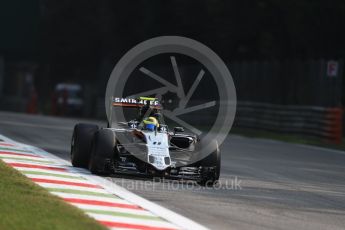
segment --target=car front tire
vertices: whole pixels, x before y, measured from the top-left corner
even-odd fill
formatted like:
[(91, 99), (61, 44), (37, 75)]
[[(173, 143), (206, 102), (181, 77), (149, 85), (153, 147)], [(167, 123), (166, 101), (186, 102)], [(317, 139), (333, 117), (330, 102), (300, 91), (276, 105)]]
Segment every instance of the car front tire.
[(91, 145), (92, 141), (94, 135), (97, 131), (99, 129), (97, 125), (89, 124), (84, 124), (80, 123), (80, 124), (75, 125), (72, 138), (71, 145), (71, 162), (74, 167), (88, 168), (86, 167), (88, 167), (91, 149)]
[(88, 166), (91, 173), (96, 174), (110, 174), (111, 162), (113, 162), (114, 154), (114, 149), (116, 144), (116, 140), (115, 133), (112, 131), (108, 129), (100, 129), (99, 131), (95, 133), (92, 145), (92, 149), (89, 164)]

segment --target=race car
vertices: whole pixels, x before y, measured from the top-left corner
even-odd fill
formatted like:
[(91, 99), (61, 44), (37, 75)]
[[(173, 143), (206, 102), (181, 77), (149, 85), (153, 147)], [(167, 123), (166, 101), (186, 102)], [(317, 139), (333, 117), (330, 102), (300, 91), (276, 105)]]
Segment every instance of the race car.
[(212, 153), (202, 158), (198, 155), (205, 146), (196, 135), (185, 133), (183, 127), (176, 127), (172, 130), (169, 130), (168, 125), (164, 121), (160, 102), (155, 98), (140, 97), (139, 99), (117, 98), (112, 98), (111, 107), (135, 108), (139, 109), (137, 117), (128, 121), (117, 122), (115, 125), (112, 121), (108, 122), (108, 127), (100, 129), (97, 125), (80, 123), (75, 125), (71, 143), (71, 162), (74, 167), (80, 167), (89, 169), (94, 174), (108, 175), (113, 174), (121, 174), (140, 175), (154, 177), (162, 177), (172, 179), (193, 180), (202, 185), (212, 185), (217, 183), (220, 174), (221, 160), (221, 154), (216, 140), (207, 144), (212, 146)]

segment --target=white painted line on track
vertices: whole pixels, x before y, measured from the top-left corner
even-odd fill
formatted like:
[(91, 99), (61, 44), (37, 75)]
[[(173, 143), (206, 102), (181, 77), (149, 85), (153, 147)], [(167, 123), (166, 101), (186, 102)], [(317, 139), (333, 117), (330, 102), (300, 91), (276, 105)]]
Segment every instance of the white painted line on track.
[(35, 174), (25, 174), (29, 179), (30, 177), (30, 179), (39, 177), (40, 179), (55, 180), (59, 181), (62, 180), (65, 182), (69, 182), (82, 183), (87, 183), (87, 181), (85, 179), (81, 178), (79, 179), (78, 177), (77, 179), (71, 178), (64, 178), (62, 179), (61, 177), (55, 176), (39, 175), (39, 176)]
[(23, 160), (23, 161), (27, 160), (36, 161), (42, 163), (46, 162), (47, 163), (52, 163), (52, 162), (46, 159), (42, 158), (27, 156), (14, 155), (8, 154), (2, 154), (0, 151), (0, 158), (4, 158), (4, 159), (8, 158), (12, 159), (12, 158), (16, 160)]
[[(73, 190), (85, 191), (90, 192), (97, 192), (106, 194), (110, 194), (108, 192), (103, 189), (97, 188), (80, 187), (75, 186), (74, 188), (73, 186)], [(54, 184), (53, 184), (41, 183), (45, 185), (43, 186), (48, 189), (50, 188), (53, 189), (71, 189), (71, 186), (66, 185)]]
[(155, 227), (171, 228), (175, 228), (175, 226), (174, 225), (167, 222), (162, 221), (148, 220), (143, 220), (141, 219), (139, 220), (135, 218), (122, 217), (105, 215), (88, 213), (88, 215), (93, 217), (98, 220), (103, 221), (108, 221), (122, 223), (126, 223), (130, 222), (132, 224), (147, 224), (148, 226)]
[(54, 171), (46, 169), (34, 168), (29, 168), (31, 169), (20, 167), (13, 167), (17, 170), (22, 171), (27, 171), (38, 172), (54, 174), (59, 175), (70, 176), (81, 177), (77, 175), (75, 175), (75, 173), (59, 171)]
[(123, 208), (111, 207), (107, 207), (94, 205), (82, 204), (73, 203), (73, 205), (79, 207), (80, 209), (89, 210), (109, 211), (118, 212), (124, 212), (129, 214), (133, 214), (149, 216), (157, 216), (148, 211), (143, 209), (144, 210), (136, 210)]
[(73, 194), (58, 192), (51, 192), (51, 193), (64, 198), (78, 199), (93, 200), (100, 201), (111, 202), (127, 204), (132, 204), (125, 200), (118, 198), (113, 197), (113, 198), (108, 197), (110, 198), (99, 196), (100, 197), (87, 195), (79, 194)]

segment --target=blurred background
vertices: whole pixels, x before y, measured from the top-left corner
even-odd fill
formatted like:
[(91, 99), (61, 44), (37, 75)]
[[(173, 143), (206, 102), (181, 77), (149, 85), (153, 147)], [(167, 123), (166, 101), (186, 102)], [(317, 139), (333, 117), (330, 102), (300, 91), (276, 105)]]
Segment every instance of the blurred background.
[(91, 0), (87, 1), (47, 0), (1, 0), (0, 8), (0, 110), (37, 114), (105, 119), (104, 100), (105, 89), (110, 73), (117, 62), (130, 48), (147, 39), (164, 35), (177, 35), (191, 38), (205, 44), (213, 50), (224, 60), (232, 74), (237, 91), (238, 105), (234, 128), (234, 133), (302, 141), (318, 141), (335, 144), (342, 144), (344, 91), (345, 23), (345, 2), (341, 0), (260, 0), (256, 1), (244, 0), (188, 0), (155, 1), (151, 0)]

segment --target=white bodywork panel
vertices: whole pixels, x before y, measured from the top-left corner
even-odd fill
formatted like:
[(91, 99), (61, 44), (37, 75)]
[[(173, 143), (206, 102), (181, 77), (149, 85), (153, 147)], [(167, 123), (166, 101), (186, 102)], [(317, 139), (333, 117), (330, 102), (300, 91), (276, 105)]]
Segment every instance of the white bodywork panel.
[[(145, 132), (144, 130), (143, 134), (145, 135), (147, 143), (148, 152), (147, 161), (152, 165), (159, 170), (163, 170), (170, 166), (171, 165), (171, 161), (169, 151), (168, 133), (152, 132)], [(153, 156), (154, 162), (150, 162), (149, 159), (150, 155), (152, 158)], [(168, 163), (167, 165), (165, 159), (168, 158)]]

